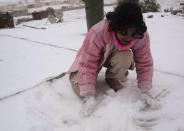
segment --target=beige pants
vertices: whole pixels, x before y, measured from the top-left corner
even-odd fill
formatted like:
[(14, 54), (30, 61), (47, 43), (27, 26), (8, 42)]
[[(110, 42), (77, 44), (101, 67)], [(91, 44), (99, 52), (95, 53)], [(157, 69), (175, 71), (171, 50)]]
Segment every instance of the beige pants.
[(80, 96), (80, 90), (79, 85), (78, 85), (76, 80), (77, 78), (77, 72), (72, 72), (71, 74), (70, 72), (69, 80), (70, 78), (70, 82), (75, 93), (79, 96)]
[(107, 66), (106, 74), (105, 74), (106, 76), (104, 77), (109, 78), (116, 78), (122, 80), (120, 81), (125, 81), (127, 79), (128, 71), (129, 69), (133, 70), (134, 68), (134, 62), (133, 55), (131, 51), (132, 50), (127, 50), (129, 51), (113, 51), (112, 53), (104, 65), (106, 68)]
[[(105, 67), (107, 68), (105, 75), (106, 78), (114, 78), (122, 80), (120, 81), (125, 81), (127, 79), (128, 71), (129, 69), (133, 70), (134, 66), (134, 62), (133, 55), (131, 51), (132, 50), (124, 51), (118, 51), (114, 50), (105, 63), (104, 66)], [(80, 95), (80, 90), (78, 84), (76, 83), (77, 73), (78, 72), (74, 72), (70, 74), (70, 81), (75, 92), (79, 97)]]

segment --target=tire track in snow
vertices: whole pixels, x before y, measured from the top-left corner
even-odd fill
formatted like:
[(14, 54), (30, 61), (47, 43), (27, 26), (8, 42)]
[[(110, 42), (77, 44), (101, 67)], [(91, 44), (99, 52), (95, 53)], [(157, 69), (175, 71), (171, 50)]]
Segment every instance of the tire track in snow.
[(175, 76), (182, 78), (184, 78), (184, 75), (175, 73), (174, 72), (170, 72), (157, 69), (153, 69), (157, 72), (160, 72), (161, 73), (170, 75)]
[(16, 39), (23, 40), (27, 41), (32, 42), (35, 44), (37, 44), (45, 46), (49, 46), (57, 48), (59, 48), (71, 51), (76, 52), (78, 51), (75, 49), (73, 49), (69, 48), (56, 45), (44, 42), (37, 41), (28, 39), (29, 38), (19, 37), (15, 36), (6, 34), (0, 34), (0, 36), (8, 37)]
[[(69, 48), (56, 45), (51, 44), (49, 43), (43, 42), (32, 40), (26, 38), (14, 36), (5, 34), (0, 34), (0, 36), (3, 36), (17, 39), (22, 40), (23, 40), (35, 43), (41, 45), (48, 46), (52, 46), (52, 47), (64, 49), (69, 50), (75, 52), (79, 51), (78, 50)], [(174, 72), (170, 72), (157, 69), (153, 69), (157, 72), (161, 72), (162, 73), (171, 75), (179, 77), (184, 78), (184, 75), (175, 73)]]
[(1, 101), (11, 98), (20, 94), (22, 94), (38, 87), (40, 87), (38, 86), (44, 83), (48, 83), (46, 82), (50, 83), (54, 82), (53, 81), (63, 77), (66, 75), (66, 72), (64, 72), (56, 76), (52, 77), (50, 77), (44, 80), (33, 86), (29, 88), (18, 91), (16, 93), (12, 93), (12, 94), (0, 97), (0, 101)]
[[(6, 34), (1, 34), (0, 32), (0, 36), (4, 37), (8, 37), (16, 39), (23, 40), (35, 43), (36, 44), (42, 45), (45, 46), (49, 46), (57, 48), (59, 48), (75, 52), (77, 52), (77, 50), (73, 49), (60, 46), (55, 45), (48, 43), (44, 42), (36, 41), (21, 37), (14, 36)], [(10, 98), (14, 96), (18, 96), (16, 95), (21, 94), (28, 91), (33, 89), (37, 87), (37, 85), (26, 89), (24, 89), (15, 93), (5, 96), (1, 97), (0, 100), (0, 101)], [(161, 73), (170, 75), (179, 77), (184, 79), (184, 75), (179, 74), (165, 71), (157, 69), (155, 69), (156, 72), (160, 72)], [(52, 77), (50, 80), (51, 81), (47, 80), (39, 83), (47, 82), (52, 82), (55, 78), (56, 77)]]

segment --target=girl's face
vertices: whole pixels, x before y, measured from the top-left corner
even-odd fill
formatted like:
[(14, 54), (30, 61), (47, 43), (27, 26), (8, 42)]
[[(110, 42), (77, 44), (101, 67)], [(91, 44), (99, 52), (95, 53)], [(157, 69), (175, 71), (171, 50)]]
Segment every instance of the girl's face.
[(119, 40), (122, 44), (127, 44), (134, 39), (134, 34), (136, 29), (132, 27), (133, 28), (128, 28), (127, 31), (117, 31), (117, 36)]

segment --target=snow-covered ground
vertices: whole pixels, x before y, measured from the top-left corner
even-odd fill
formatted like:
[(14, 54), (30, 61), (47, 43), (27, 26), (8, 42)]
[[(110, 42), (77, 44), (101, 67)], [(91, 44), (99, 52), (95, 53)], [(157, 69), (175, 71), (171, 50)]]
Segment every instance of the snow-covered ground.
[[(80, 47), (85, 36), (86, 32), (85, 10), (77, 10), (64, 12), (64, 22), (59, 24), (46, 24), (46, 19), (39, 21), (35, 21), (24, 23), (26, 25), (47, 28), (45, 29), (36, 29), (27, 27), (20, 25), (13, 29), (4, 29), (0, 30), (0, 116), (0, 130), (3, 131), (57, 131), (134, 131), (142, 131), (146, 130), (161, 131), (165, 130), (170, 131), (184, 131), (184, 110), (184, 89), (183, 87), (184, 83), (184, 63), (182, 59), (184, 56), (183, 48), (184, 32), (184, 18), (168, 14), (154, 13), (152, 19), (147, 18), (148, 14), (144, 14), (146, 22), (151, 39), (151, 48), (154, 60), (155, 69), (154, 72), (153, 88), (152, 93), (161, 105), (161, 107), (154, 109), (142, 110), (143, 103), (140, 100), (140, 92), (137, 88), (135, 71), (130, 72), (129, 79), (125, 88), (116, 93), (109, 89), (104, 80), (104, 68), (99, 75), (97, 85), (97, 106), (95, 111), (90, 117), (85, 118), (80, 115), (81, 103), (80, 99), (76, 96), (71, 88), (67, 75), (62, 78), (49, 82), (44, 81), (48, 78), (59, 75), (67, 70), (75, 58), (76, 52)], [(111, 10), (113, 7), (105, 7), (106, 11)]]

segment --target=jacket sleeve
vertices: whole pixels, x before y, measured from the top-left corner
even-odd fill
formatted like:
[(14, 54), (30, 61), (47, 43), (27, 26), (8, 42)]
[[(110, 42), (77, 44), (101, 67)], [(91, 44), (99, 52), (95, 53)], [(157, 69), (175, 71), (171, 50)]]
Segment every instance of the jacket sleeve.
[(78, 82), (80, 89), (80, 95), (82, 96), (91, 95), (95, 95), (96, 89), (95, 90), (97, 76), (98, 74), (99, 69), (98, 68), (99, 62), (101, 58), (102, 48), (102, 40), (100, 39), (100, 35), (99, 37), (96, 32), (91, 29), (88, 33), (85, 39), (81, 48), (81, 59), (79, 62), (79, 68), (80, 66), (78, 73)]
[(138, 86), (141, 90), (146, 91), (151, 89), (152, 87), (153, 68), (153, 61), (150, 49), (150, 43), (149, 34), (146, 32), (144, 35), (144, 37), (142, 41), (141, 39), (141, 43), (136, 43), (142, 45), (137, 48), (138, 49), (133, 50), (134, 57), (136, 70), (137, 74)]

